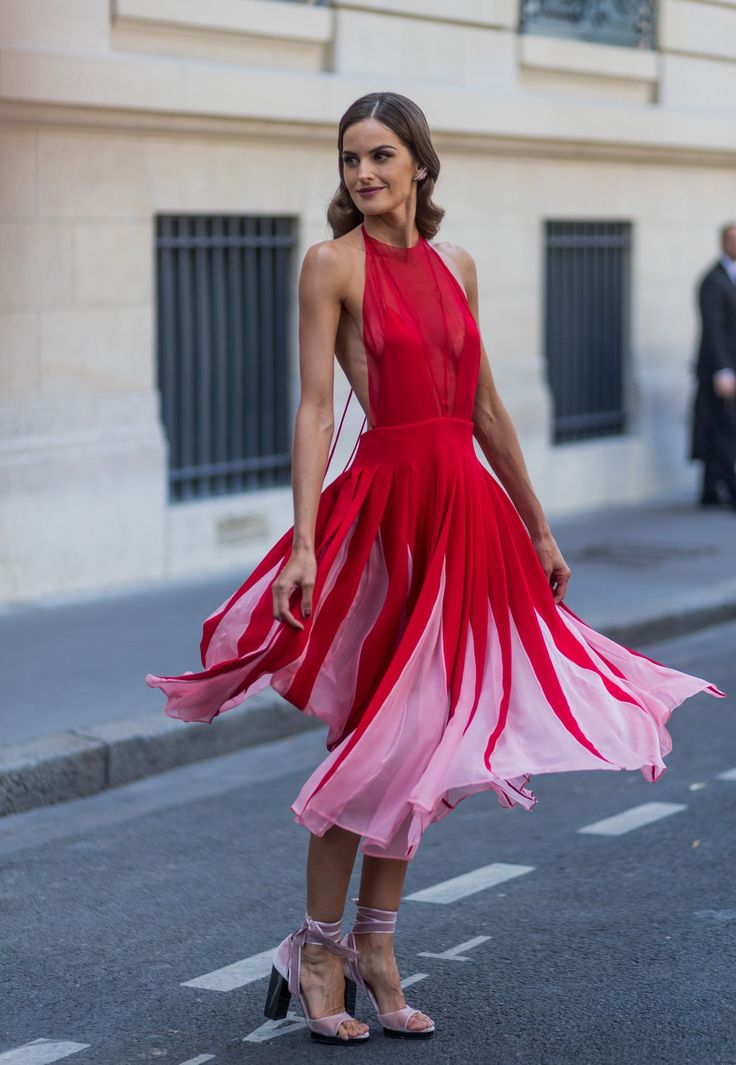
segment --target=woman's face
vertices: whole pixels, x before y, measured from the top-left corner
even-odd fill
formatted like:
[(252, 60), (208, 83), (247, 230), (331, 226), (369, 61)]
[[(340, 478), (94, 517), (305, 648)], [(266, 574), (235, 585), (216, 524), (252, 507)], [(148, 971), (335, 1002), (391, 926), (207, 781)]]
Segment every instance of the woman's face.
[[(410, 198), (415, 197), (417, 183), (414, 178), (420, 170), (408, 148), (386, 125), (372, 118), (366, 118), (349, 126), (344, 132), (342, 153), (344, 182), (355, 204), (362, 213), (376, 215), (385, 214), (403, 206)], [(373, 190), (366, 195), (362, 190)]]

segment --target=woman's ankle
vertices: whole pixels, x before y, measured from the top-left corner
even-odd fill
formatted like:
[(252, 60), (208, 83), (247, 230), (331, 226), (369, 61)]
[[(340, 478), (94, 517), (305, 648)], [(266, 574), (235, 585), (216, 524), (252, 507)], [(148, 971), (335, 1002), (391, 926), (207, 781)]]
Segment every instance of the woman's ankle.
[(325, 945), (318, 943), (304, 942), (301, 947), (302, 957), (306, 957), (307, 959), (316, 961), (324, 958), (332, 953)]
[(392, 954), (394, 947), (394, 936), (390, 933), (382, 933), (369, 932), (365, 933), (354, 933), (357, 946), (363, 953), (388, 954)]

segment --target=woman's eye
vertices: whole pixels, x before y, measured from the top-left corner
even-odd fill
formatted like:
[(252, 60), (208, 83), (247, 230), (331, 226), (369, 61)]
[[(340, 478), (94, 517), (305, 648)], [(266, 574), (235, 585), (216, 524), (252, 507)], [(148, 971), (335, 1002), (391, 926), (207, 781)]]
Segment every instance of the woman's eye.
[[(384, 158), (390, 158), (390, 154), (383, 152), (377, 152), (374, 157), (375, 159)], [(353, 158), (344, 158), (343, 161), (344, 165), (353, 165), (357, 160)]]

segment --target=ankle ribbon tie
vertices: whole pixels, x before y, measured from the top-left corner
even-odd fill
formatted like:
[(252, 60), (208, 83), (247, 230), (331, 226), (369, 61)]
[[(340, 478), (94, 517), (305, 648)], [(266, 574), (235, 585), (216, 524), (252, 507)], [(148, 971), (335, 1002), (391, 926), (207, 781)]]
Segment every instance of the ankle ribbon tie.
[(291, 937), (289, 952), (289, 970), (288, 988), (293, 995), (298, 996), (300, 985), (300, 966), (301, 948), (304, 943), (312, 943), (321, 945), (330, 951), (350, 961), (356, 961), (358, 954), (356, 950), (340, 943), (341, 934), (340, 921), (330, 922), (322, 922), (314, 920), (307, 912), (300, 927)]
[(398, 910), (387, 910), (360, 904), (357, 899), (353, 899), (357, 904), (356, 916), (352, 931), (357, 934), (376, 933), (388, 933), (394, 933)]

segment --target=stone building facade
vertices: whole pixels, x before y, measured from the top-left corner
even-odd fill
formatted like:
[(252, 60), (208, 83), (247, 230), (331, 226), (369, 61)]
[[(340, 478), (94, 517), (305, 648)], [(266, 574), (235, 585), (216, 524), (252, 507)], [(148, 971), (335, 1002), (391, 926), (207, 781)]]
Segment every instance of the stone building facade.
[[(171, 430), (162, 411), (162, 291), (177, 292), (162, 270), (162, 218), (227, 226), (229, 219), (277, 219), (288, 224), (288, 255), (260, 293), (264, 300), (277, 285), (283, 366), (267, 401), (289, 425), (298, 401), (296, 290), (300, 262), (309, 245), (330, 237), (324, 212), (337, 184), (336, 122), (351, 101), (366, 92), (390, 89), (414, 98), (426, 113), (443, 166), (435, 198), (448, 211), (439, 236), (466, 246), (478, 264), (483, 335), (499, 387), (518, 428), (533, 481), (550, 515), (605, 503), (639, 500), (692, 485), (686, 442), (696, 324), (693, 285), (699, 273), (717, 254), (716, 227), (736, 214), (736, 0), (661, 0), (656, 9), (644, 4), (596, 6), (597, 18), (581, 19), (566, 0), (464, 0), (336, 0), (328, 5), (252, 0), (2, 0), (0, 24), (0, 601), (155, 581), (254, 563), (293, 520), (289, 479), (263, 479), (240, 491), (213, 451), (204, 490), (172, 497)], [(575, 382), (597, 344), (620, 395), (601, 422), (591, 379), (578, 396)], [(329, 477), (343, 466), (361, 422), (354, 400)], [(579, 431), (556, 433), (565, 402)], [(336, 411), (339, 416), (348, 386), (336, 366)], [(257, 458), (234, 453), (232, 470), (254, 470)], [(259, 359), (271, 360), (273, 339), (259, 348)], [(580, 309), (581, 292), (603, 302)]]

